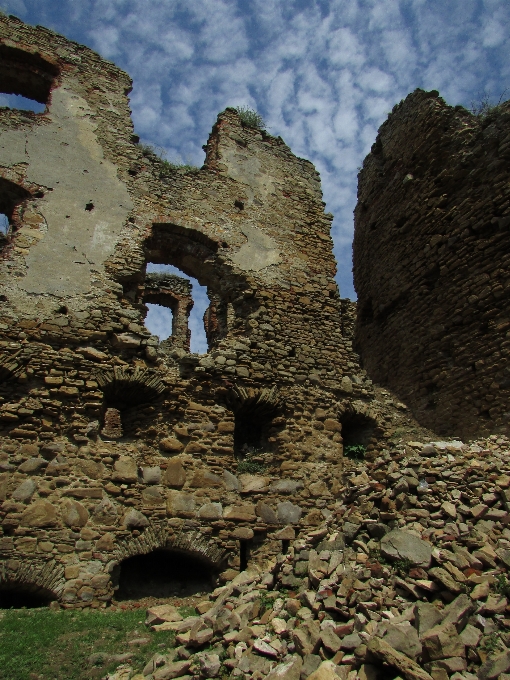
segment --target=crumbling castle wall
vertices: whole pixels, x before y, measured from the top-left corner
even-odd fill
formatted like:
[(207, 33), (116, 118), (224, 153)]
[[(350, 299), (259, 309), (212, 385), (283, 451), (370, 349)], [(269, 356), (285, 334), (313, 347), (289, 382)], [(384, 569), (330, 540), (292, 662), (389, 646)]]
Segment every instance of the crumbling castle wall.
[[(402, 414), (377, 401), (371, 382), (360, 368), (351, 344), (353, 305), (339, 300), (330, 232), (332, 215), (325, 214), (318, 174), (310, 162), (295, 157), (281, 139), (244, 126), (232, 108), (220, 114), (208, 141), (204, 167), (195, 171), (169, 168), (134, 137), (127, 98), (131, 85), (128, 76), (90, 50), (40, 27), (32, 28), (11, 17), (0, 17), (0, 90), (34, 98), (48, 105), (42, 114), (0, 108), (0, 209), (9, 217), (11, 231), (1, 245), (0, 376), (0, 587), (38, 589), (68, 606), (100, 606), (111, 599), (119, 566), (125, 558), (163, 548), (197, 557), (215, 569), (239, 565), (240, 554), (271, 554), (303, 528), (316, 525), (335, 512), (341, 480), (344, 418), (370, 448), (391, 435)], [(186, 280), (145, 274), (148, 263), (173, 265), (208, 288), (211, 304), (205, 318), (209, 345), (207, 355), (190, 354), (187, 321), (191, 301)], [(174, 309), (174, 335), (162, 344), (145, 328), (146, 302), (152, 301)]]
[(364, 367), (374, 380), (391, 388), (410, 406), (420, 423), (444, 434), (466, 437), (485, 433), (509, 431), (510, 366), (509, 360), (510, 234), (510, 102), (502, 105), (486, 116), (476, 117), (461, 107), (448, 107), (436, 92), (416, 91), (395, 107), (382, 127), (359, 175), (358, 203), (355, 212), (354, 277), (358, 298), (356, 342)]

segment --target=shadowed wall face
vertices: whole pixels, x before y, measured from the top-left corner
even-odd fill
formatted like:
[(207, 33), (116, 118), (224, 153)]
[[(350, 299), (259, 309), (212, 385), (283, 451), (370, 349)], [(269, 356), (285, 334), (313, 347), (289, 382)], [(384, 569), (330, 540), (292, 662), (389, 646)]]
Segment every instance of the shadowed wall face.
[(460, 107), (449, 107), (433, 92), (416, 91), (395, 107), (381, 129), (359, 175), (358, 203), (355, 212), (354, 277), (358, 298), (356, 342), (364, 367), (374, 380), (391, 388), (410, 405), (420, 423), (442, 434), (465, 437), (509, 431), (510, 365), (509, 307), (510, 297), (510, 103), (505, 103), (485, 117), (476, 117)]

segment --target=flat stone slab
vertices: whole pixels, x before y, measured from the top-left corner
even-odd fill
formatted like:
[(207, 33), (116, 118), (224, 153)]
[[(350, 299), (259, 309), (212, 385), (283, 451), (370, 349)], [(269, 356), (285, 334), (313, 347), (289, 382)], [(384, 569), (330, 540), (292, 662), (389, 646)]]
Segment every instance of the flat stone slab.
[(402, 529), (396, 529), (385, 535), (381, 541), (381, 554), (385, 557), (391, 560), (409, 560), (412, 565), (427, 568), (430, 566), (432, 554), (432, 546), (412, 533)]

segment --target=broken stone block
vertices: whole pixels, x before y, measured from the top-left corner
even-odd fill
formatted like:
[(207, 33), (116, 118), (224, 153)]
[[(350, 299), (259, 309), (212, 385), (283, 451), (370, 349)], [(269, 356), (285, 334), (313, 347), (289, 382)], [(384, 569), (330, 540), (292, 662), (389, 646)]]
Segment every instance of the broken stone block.
[(376, 658), (398, 669), (407, 680), (432, 680), (432, 676), (422, 668), (414, 661), (410, 659), (404, 654), (394, 649), (380, 638), (374, 637), (369, 642), (367, 646), (368, 652)]
[(240, 493), (244, 494), (255, 493), (262, 493), (267, 491), (268, 487), (269, 479), (258, 475), (248, 474), (243, 474), (238, 477), (241, 485)]
[(265, 523), (270, 524), (278, 524), (278, 518), (274, 510), (267, 504), (262, 501), (258, 501), (256, 508), (256, 513)]
[(45, 469), (49, 462), (44, 458), (38, 457), (36, 458), (30, 458), (19, 466), (19, 471), (28, 474), (37, 474), (41, 472)]
[(200, 507), (197, 514), (201, 519), (212, 521), (218, 520), (222, 518), (223, 509), (221, 503), (207, 503)]
[(181, 489), (184, 485), (186, 481), (186, 472), (180, 460), (176, 459), (177, 460), (170, 460), (163, 476), (163, 483), (167, 486), (177, 489)]
[(142, 529), (148, 526), (149, 522), (145, 515), (133, 508), (126, 512), (123, 518), (122, 524), (128, 529)]
[(142, 467), (142, 479), (144, 484), (151, 485), (156, 485), (160, 483), (161, 479), (161, 468), (158, 466), (152, 466), (148, 467)]
[(114, 469), (113, 480), (123, 483), (134, 483), (138, 481), (138, 470), (136, 462), (131, 456), (122, 455), (114, 462)]
[(228, 506), (224, 511), (223, 518), (228, 521), (256, 521), (255, 506), (252, 504), (243, 504), (245, 505)]
[(47, 500), (37, 500), (26, 508), (21, 517), (21, 523), (23, 526), (40, 527), (46, 527), (55, 526), (57, 522), (57, 516), (55, 506)]
[(401, 529), (396, 529), (385, 535), (381, 541), (381, 554), (388, 559), (397, 560), (407, 559), (412, 565), (427, 568), (431, 565), (432, 549), (430, 544), (408, 531)]
[(503, 674), (510, 670), (510, 651), (507, 651), (493, 656), (489, 656), (485, 662), (483, 663), (478, 672), (478, 680), (494, 680)]
[(167, 515), (170, 517), (179, 517), (190, 518), (195, 516), (195, 511), (196, 505), (194, 497), (191, 494), (181, 491), (174, 490), (169, 492), (167, 499)]
[(278, 665), (267, 674), (266, 680), (300, 680), (301, 670), (303, 665), (303, 661), (301, 657), (295, 654), (291, 659)]
[(239, 491), (241, 485), (239, 479), (235, 475), (228, 471), (224, 469), (223, 474), (225, 485), (226, 491)]
[(277, 515), (279, 523), (284, 524), (295, 524), (299, 523), (302, 514), (302, 510), (299, 506), (295, 505), (289, 501), (285, 501), (277, 504)]
[(145, 623), (148, 626), (160, 624), (166, 622), (182, 621), (183, 619), (182, 615), (180, 614), (175, 606), (168, 604), (158, 605), (148, 608)]
[(184, 450), (184, 446), (176, 437), (168, 437), (161, 440), (159, 444), (161, 450), (168, 453), (179, 453)]
[(70, 527), (82, 527), (86, 525), (89, 518), (89, 512), (80, 502), (69, 499), (63, 501), (61, 510), (63, 523)]
[(390, 622), (383, 637), (384, 641), (388, 643), (392, 647), (398, 651), (403, 653), (407, 656), (414, 659), (418, 657), (422, 651), (422, 645), (419, 639), (417, 631), (410, 623), (394, 624)]
[(308, 678), (308, 680), (338, 680), (338, 676), (336, 672), (337, 667), (336, 664), (331, 661), (323, 661), (320, 665)]
[(200, 469), (194, 473), (190, 482), (190, 487), (197, 488), (206, 488), (223, 487), (224, 483), (222, 478), (215, 474), (209, 471), (204, 469)]
[(428, 630), (421, 638), (424, 652), (431, 661), (453, 657), (465, 657), (465, 648), (463, 643), (457, 632), (456, 626), (452, 623), (441, 623)]
[(293, 641), (296, 647), (297, 652), (302, 656), (315, 653), (319, 649), (321, 638), (321, 632), (317, 621), (310, 620), (305, 622), (298, 628), (293, 631)]
[(414, 609), (415, 623), (420, 639), (428, 630), (437, 625), (442, 621), (443, 615), (441, 611), (435, 606), (427, 602), (417, 602)]
[(31, 479), (27, 479), (18, 486), (12, 494), (12, 500), (23, 502), (30, 499), (33, 495), (37, 488), (37, 485), (35, 481)]

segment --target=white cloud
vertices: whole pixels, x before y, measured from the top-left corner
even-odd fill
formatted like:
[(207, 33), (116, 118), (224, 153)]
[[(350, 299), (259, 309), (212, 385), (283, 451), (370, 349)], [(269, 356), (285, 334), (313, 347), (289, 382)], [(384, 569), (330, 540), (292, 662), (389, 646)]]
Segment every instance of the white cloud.
[(229, 105), (244, 104), (258, 109), (269, 123), (271, 134), (281, 135), (297, 155), (309, 158), (322, 171), (325, 202), (335, 216), (333, 231), (343, 294), (352, 294), (350, 243), (352, 236), (352, 211), (356, 202), (356, 172), (375, 139), (377, 129), (395, 103), (417, 87), (439, 90), (448, 102), (468, 105), (484, 90), (498, 97), (510, 83), (510, 65), (508, 61), (510, 10), (507, 0), (456, 0), (432, 3), (425, 0), (340, 0), (296, 2), (285, 0), (202, 0), (193, 3), (182, 0), (58, 0), (2, 0), (8, 11), (18, 12), (28, 22), (46, 24), (80, 42), (91, 45), (130, 73), (135, 82), (131, 102), (136, 130), (148, 141), (166, 148), (172, 157), (202, 163), (204, 145), (218, 111)]

